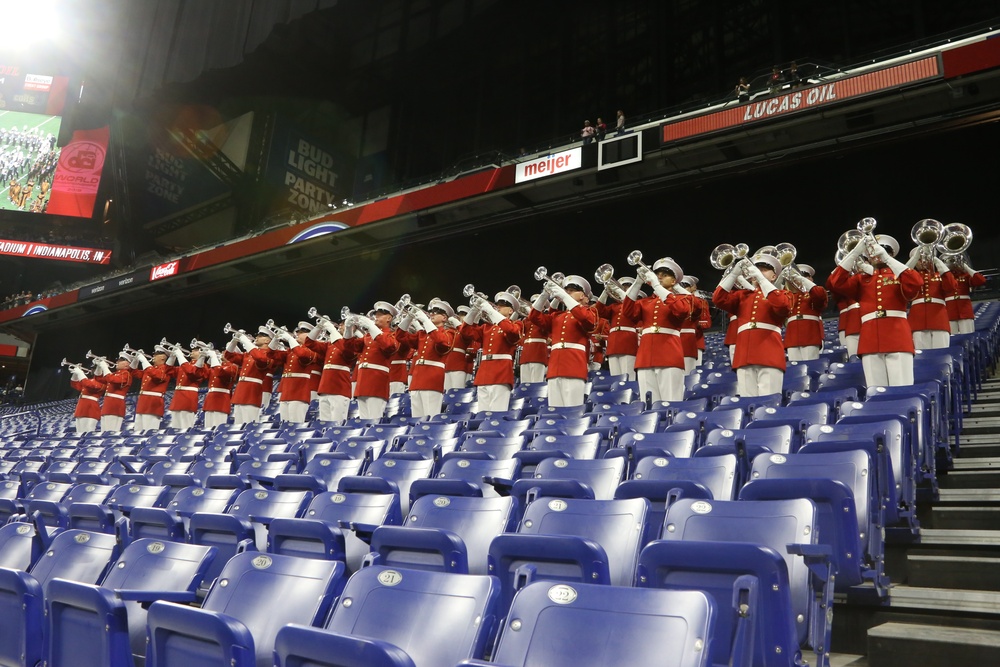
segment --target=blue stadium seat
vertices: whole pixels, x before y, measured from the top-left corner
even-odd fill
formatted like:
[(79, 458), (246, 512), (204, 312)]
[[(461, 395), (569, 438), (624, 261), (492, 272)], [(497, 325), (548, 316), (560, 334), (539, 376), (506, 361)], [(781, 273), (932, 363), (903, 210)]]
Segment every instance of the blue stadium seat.
[(397, 459), (384, 456), (371, 463), (365, 475), (381, 478), (395, 485), (398, 490), (402, 512), (404, 516), (409, 510), (410, 504), (410, 488), (415, 480), (429, 478), (433, 471), (435, 461), (422, 459)]
[[(738, 489), (737, 482), (737, 458), (733, 453), (720, 456), (685, 458), (663, 457), (647, 457), (639, 461), (633, 480), (637, 482), (660, 482), (665, 490), (669, 490), (671, 483), (681, 481), (693, 482), (701, 485), (710, 492), (712, 498), (719, 500), (731, 500), (735, 498)], [(628, 486), (633, 481), (623, 482), (622, 487)]]
[(755, 446), (766, 447), (770, 452), (786, 454), (795, 451), (801, 443), (801, 438), (791, 425), (778, 423), (772, 425), (768, 422), (756, 422), (757, 426), (751, 429), (755, 422), (751, 422), (745, 429), (714, 429), (707, 434), (705, 440), (705, 446), (732, 446), (738, 438), (749, 446)]
[(411, 487), (411, 501), (422, 495), (433, 493), (444, 495), (479, 495), (483, 497), (500, 497), (494, 487), (484, 479), (517, 479), (519, 470), (519, 460), (511, 458), (499, 460), (489, 459), (453, 458), (443, 462), (435, 478), (427, 480), (416, 480)]

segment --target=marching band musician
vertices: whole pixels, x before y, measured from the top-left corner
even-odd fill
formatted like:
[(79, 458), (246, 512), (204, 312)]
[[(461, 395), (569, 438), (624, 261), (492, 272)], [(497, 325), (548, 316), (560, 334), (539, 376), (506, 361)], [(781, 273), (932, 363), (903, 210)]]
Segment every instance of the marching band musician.
[(251, 340), (247, 334), (241, 331), (234, 332), (233, 338), (227, 345), (224, 358), (240, 368), (239, 373), (231, 401), (234, 425), (259, 422), (262, 406), (265, 380), (273, 371), (275, 366), (271, 358), (270, 348), (271, 336), (268, 328), (261, 326), (257, 332), (255, 338)]
[(102, 358), (94, 361), (95, 370), (93, 379), (87, 381), (88, 385), (93, 388), (100, 386), (104, 391), (104, 398), (101, 408), (101, 431), (121, 431), (126, 411), (125, 395), (132, 383), (132, 376), (130, 370), (130, 360), (125, 356), (120, 356), (116, 363), (115, 371), (111, 372), (110, 368)]
[[(448, 319), (455, 314), (449, 303), (437, 298), (429, 300), (427, 312), (418, 307), (410, 307), (404, 315), (396, 335), (398, 340), (415, 351), (409, 388), (411, 403), (411, 416), (416, 417), (428, 417), (441, 413), (444, 391), (446, 359), (455, 344), (457, 332), (444, 326)], [(412, 322), (420, 326), (416, 334), (405, 331)]]
[(202, 407), (204, 429), (212, 429), (227, 423), (232, 405), (232, 391), (240, 371), (239, 367), (227, 359), (220, 359), (218, 352), (213, 349), (203, 349), (202, 354), (208, 367), (207, 372), (207, 391)]
[(400, 316), (397, 308), (393, 307), (394, 312), (388, 326), (396, 337), (398, 348), (389, 361), (389, 395), (406, 393), (409, 385), (409, 368), (415, 352), (414, 347), (407, 342), (402, 341), (399, 336), (400, 330), (396, 325), (397, 320)]
[[(353, 335), (353, 331), (344, 330), (347, 335), (343, 335), (337, 325), (325, 318), (320, 318), (317, 325), (306, 337), (305, 345), (321, 355), (323, 359), (322, 372), (318, 389), (318, 419), (327, 422), (342, 422), (347, 419), (352, 393), (351, 374), (359, 354), (363, 347), (363, 341)], [(319, 338), (325, 333), (328, 340), (324, 341)]]
[[(522, 324), (523, 335), (520, 343), (519, 366), (518, 370), (520, 383), (532, 383), (545, 381), (549, 359), (549, 341), (546, 334), (540, 325), (533, 322), (530, 317)], [(532, 302), (541, 304), (538, 310), (544, 312), (551, 309), (551, 304), (548, 299), (548, 295), (544, 291), (540, 294), (533, 295)], [(542, 295), (546, 297), (544, 304), (541, 299)]]
[(488, 321), (483, 324), (465, 324), (460, 332), (463, 338), (481, 345), (482, 354), (474, 380), (477, 391), (477, 411), (504, 412), (508, 410), (514, 382), (514, 358), (517, 345), (522, 333), (521, 323), (512, 320), (518, 300), (509, 292), (499, 292), (494, 296), (494, 305), (484, 300), (478, 301), (476, 310)]
[(838, 339), (845, 348), (849, 359), (857, 355), (858, 340), (861, 326), (860, 317), (860, 304), (856, 301), (833, 295), (838, 312)]
[[(596, 304), (599, 316), (608, 321), (610, 326), (606, 340), (605, 351), (610, 374), (617, 376), (625, 375), (628, 381), (636, 380), (635, 363), (639, 342), (637, 322), (624, 311), (622, 303), (625, 298), (625, 293), (612, 283), (608, 281)], [(622, 277), (618, 282), (624, 288), (628, 289), (635, 281), (630, 277)], [(615, 299), (615, 303), (607, 304), (609, 298)], [(641, 298), (646, 297), (645, 293), (640, 291)]]
[(956, 293), (946, 297), (947, 310), (949, 315), (951, 333), (956, 334), (971, 333), (975, 332), (974, 313), (971, 301), (971, 290), (983, 286), (986, 282), (985, 276), (971, 268), (968, 262), (963, 255), (956, 255), (952, 261), (954, 269), (952, 272), (956, 280)]
[[(315, 328), (308, 322), (300, 321), (295, 330), (294, 335), (280, 329), (274, 329), (274, 336), (269, 344), (273, 363), (282, 368), (281, 377), (279, 384), (279, 414), (282, 421), (293, 423), (305, 423), (312, 393), (312, 371), (321, 367), (322, 355), (304, 344), (308, 336)], [(280, 348), (283, 343), (286, 349)]]
[[(638, 270), (638, 279), (633, 282), (622, 303), (622, 308), (636, 323), (640, 333), (635, 367), (638, 381), (640, 397), (645, 398), (649, 393), (652, 402), (683, 400), (685, 363), (681, 340), (680, 329), (690, 322), (693, 310), (693, 298), (685, 291), (683, 296), (672, 291), (678, 279), (683, 279), (684, 275), (680, 266), (672, 258), (666, 257), (656, 261), (651, 270), (640, 264)], [(638, 300), (638, 295), (643, 282), (651, 286), (654, 295)]]
[(911, 329), (915, 349), (938, 349), (948, 347), (950, 343), (950, 323), (948, 315), (946, 298), (955, 294), (958, 289), (957, 282), (949, 267), (938, 257), (922, 256), (921, 248), (914, 248), (907, 266), (918, 271), (923, 279), (923, 284), (917, 294), (910, 302), (910, 307), (907, 318)]
[(825, 288), (814, 283), (815, 269), (806, 263), (795, 266), (799, 274), (788, 279), (789, 291), (791, 298), (790, 311), (785, 323), (785, 335), (784, 342), (788, 361), (817, 360), (823, 343), (824, 329), (822, 314), (828, 304), (828, 295)]
[(140, 389), (135, 410), (135, 431), (155, 430), (159, 428), (164, 412), (164, 396), (172, 374), (166, 366), (166, 353), (161, 351), (155, 351), (150, 361), (140, 350), (135, 353), (132, 365), (132, 376), (140, 381)]
[(81, 392), (74, 413), (76, 434), (85, 434), (95, 431), (101, 415), (100, 397), (104, 392), (104, 385), (93, 381), (88, 381), (86, 373), (80, 365), (74, 364), (69, 366), (72, 388)]
[[(552, 339), (547, 373), (548, 393), (548, 406), (565, 407), (583, 405), (586, 379), (588, 375), (588, 359), (589, 337), (596, 328), (598, 317), (596, 309), (590, 305), (591, 291), (589, 282), (581, 276), (571, 275), (565, 278), (562, 286), (553, 282), (546, 282), (542, 292), (533, 303), (527, 319), (539, 327), (539, 336), (546, 332)], [(559, 300), (566, 308), (553, 313), (543, 311), (551, 298)]]
[(707, 302), (697, 294), (698, 277), (686, 275), (677, 283), (679, 287), (692, 296), (693, 306), (691, 321), (681, 329), (681, 340), (685, 363), (685, 374), (690, 374), (695, 368), (701, 364), (703, 352), (705, 348), (704, 331), (711, 327), (710, 310)]
[[(718, 307), (739, 317), (736, 321), (737, 331), (732, 365), (737, 374), (737, 391), (740, 396), (761, 396), (781, 393), (786, 362), (781, 332), (781, 327), (790, 311), (791, 299), (787, 291), (775, 289), (774, 282), (781, 267), (777, 257), (760, 253), (751, 261), (745, 258), (723, 278), (713, 295), (713, 302)], [(742, 270), (747, 272), (752, 290), (732, 290)]]
[(467, 370), (468, 362), (467, 358), (468, 352), (465, 346), (465, 340), (461, 334), (464, 318), (470, 311), (469, 307), (463, 305), (456, 308), (456, 314), (448, 319), (447, 325), (454, 329), (458, 332), (454, 345), (445, 359), (445, 382), (444, 387), (446, 392), (451, 389), (457, 389), (466, 387), (469, 377)]
[[(739, 324), (738, 321), (738, 316), (734, 314), (730, 314), (728, 318), (723, 344), (728, 350), (731, 365), (735, 357), (735, 346)], [(745, 278), (741, 273), (736, 278), (734, 286), (738, 285), (742, 289), (752, 291), (753, 287)]]
[(390, 393), (390, 361), (398, 354), (400, 345), (389, 326), (391, 321), (398, 313), (396, 307), (384, 301), (379, 301), (374, 304), (374, 319), (359, 315), (352, 316), (357, 331), (355, 335), (362, 335), (364, 343), (355, 368), (355, 395), (359, 409), (358, 416), (363, 419), (378, 420), (382, 418)]
[(168, 409), (171, 416), (170, 424), (172, 428), (186, 431), (194, 426), (198, 403), (199, 385), (209, 376), (209, 370), (204, 366), (205, 358), (198, 349), (192, 349), (190, 355), (190, 362), (185, 356), (180, 346), (174, 346), (169, 352), (166, 365), (173, 368), (171, 374), (175, 379), (174, 394)]
[[(860, 305), (861, 327), (857, 351), (861, 358), (867, 386), (913, 385), (913, 340), (906, 312), (907, 303), (920, 292), (922, 278), (918, 272), (907, 267), (894, 257), (900, 245), (892, 236), (881, 234), (873, 238), (870, 233), (846, 254), (829, 278), (827, 284), (833, 293), (844, 298), (856, 300)], [(856, 260), (867, 247), (872, 261), (873, 273), (850, 274)]]

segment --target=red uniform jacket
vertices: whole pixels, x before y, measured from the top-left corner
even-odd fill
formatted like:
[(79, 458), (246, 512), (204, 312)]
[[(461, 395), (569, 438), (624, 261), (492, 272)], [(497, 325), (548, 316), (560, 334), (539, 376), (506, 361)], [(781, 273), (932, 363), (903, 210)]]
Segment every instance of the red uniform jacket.
[(971, 301), (971, 290), (983, 286), (986, 282), (986, 278), (978, 271), (971, 276), (963, 271), (954, 276), (956, 280), (956, 294), (946, 298), (947, 309), (950, 321), (974, 319), (974, 313)]
[(204, 367), (199, 367), (190, 362), (186, 362), (177, 367), (172, 367), (175, 380), (174, 394), (168, 410), (180, 412), (195, 412), (198, 408), (198, 389), (202, 381), (209, 376), (208, 369)]
[(398, 345), (398, 348), (389, 360), (389, 382), (403, 383), (406, 384), (408, 380), (408, 361), (414, 353), (414, 347), (400, 338), (400, 331), (397, 330), (393, 332)]
[(101, 415), (100, 397), (104, 392), (104, 385), (89, 379), (85, 379), (80, 381), (72, 380), (70, 384), (74, 390), (80, 391), (80, 396), (74, 414), (74, 418), (84, 418), (99, 419)]
[(635, 364), (635, 369), (656, 368), (684, 368), (685, 364), (680, 332), (685, 325), (690, 323), (693, 305), (693, 299), (690, 295), (682, 296), (670, 293), (665, 300), (655, 295), (634, 301), (627, 296), (622, 303), (623, 310), (636, 322), (641, 334)]
[(519, 364), (534, 363), (547, 364), (549, 359), (549, 343), (547, 331), (529, 318), (523, 325), (523, 336), (520, 342), (521, 351), (519, 359)]
[(104, 388), (104, 399), (101, 409), (101, 416), (107, 415), (124, 417), (126, 412), (125, 397), (132, 383), (132, 375), (128, 369), (119, 371), (114, 371), (108, 375), (96, 376), (92, 379), (83, 381), (90, 387), (94, 387), (93, 382)]
[(262, 406), (262, 396), (266, 388), (265, 383), (276, 366), (272, 361), (269, 348), (255, 348), (247, 353), (226, 351), (224, 358), (239, 367), (239, 372), (232, 399), (232, 404), (239, 405), (252, 405), (258, 407)]
[(816, 284), (809, 292), (803, 293), (799, 292), (791, 293), (791, 308), (785, 324), (785, 348), (809, 346), (821, 346), (824, 338), (824, 330), (822, 314), (828, 304), (828, 296), (824, 287)]
[(136, 414), (147, 414), (162, 417), (164, 410), (164, 394), (167, 390), (171, 374), (168, 366), (155, 366), (151, 365), (144, 370), (140, 369), (132, 369), (132, 376), (140, 381), (140, 391), (136, 405)]
[(598, 365), (602, 365), (604, 361), (606, 353), (606, 345), (610, 330), (610, 322), (605, 318), (599, 316), (595, 330), (591, 336), (591, 341), (590, 358), (591, 362)]
[(738, 315), (730, 315), (727, 321), (726, 331), (723, 343), (727, 347), (735, 344), (736, 340), (738, 325)]
[(950, 332), (950, 323), (946, 302), (947, 297), (952, 296), (957, 292), (957, 281), (950, 270), (941, 275), (935, 270), (920, 270), (923, 283), (916, 297), (911, 300), (908, 320), (912, 331), (936, 330)]
[(219, 412), (228, 414), (231, 407), (231, 396), (232, 390), (239, 373), (239, 367), (227, 360), (222, 360), (219, 366), (207, 368), (208, 386), (202, 410), (206, 412)]
[(443, 392), (446, 360), (455, 344), (457, 331), (440, 327), (430, 333), (422, 330), (416, 333), (398, 331), (396, 337), (403, 344), (414, 350), (415, 354), (412, 364), (411, 378), (409, 386), (410, 390)]
[(692, 295), (693, 306), (692, 310), (691, 321), (685, 324), (681, 330), (681, 341), (684, 357), (691, 358), (697, 358), (699, 350), (705, 350), (704, 333), (711, 325), (709, 308), (707, 302), (699, 297)]
[(737, 328), (735, 353), (732, 365), (734, 369), (754, 365), (763, 366), (785, 370), (786, 364), (781, 328), (790, 310), (791, 300), (788, 291), (775, 289), (765, 297), (760, 289), (728, 291), (718, 286), (713, 295), (713, 301), (717, 307), (738, 316), (736, 322), (729, 325)]
[(552, 342), (549, 356), (547, 378), (576, 378), (586, 380), (588, 371), (589, 338), (596, 328), (598, 317), (597, 310), (592, 306), (579, 305), (571, 311), (560, 311), (553, 313), (543, 313), (531, 308), (529, 320), (550, 336)]
[(351, 385), (351, 374), (359, 354), (362, 350), (364, 343), (360, 338), (342, 338), (332, 343), (307, 339), (305, 345), (322, 355), (324, 360), (320, 382), (317, 390), (320, 395), (336, 395), (350, 398), (352, 394)]
[(599, 302), (596, 305), (599, 316), (608, 320), (610, 325), (605, 348), (605, 356), (616, 356), (621, 355), (636, 356), (638, 348), (638, 338), (637, 325), (634, 319), (627, 314), (620, 303), (615, 303), (606, 305)]
[(905, 269), (897, 279), (890, 268), (885, 267), (875, 270), (873, 275), (861, 274), (852, 275), (838, 265), (826, 283), (834, 293), (843, 297), (856, 300), (860, 304), (861, 326), (858, 350), (858, 355), (900, 352), (914, 353), (912, 334), (906, 315), (906, 308), (909, 301), (919, 293), (923, 280), (917, 270)]
[(389, 396), (390, 368), (390, 362), (398, 353), (400, 346), (394, 334), (388, 329), (384, 329), (382, 333), (373, 339), (370, 335), (365, 334), (363, 349), (358, 358), (355, 370), (356, 378), (355, 397), (380, 397), (387, 400)]
[(462, 332), (466, 325), (463, 325), (456, 330), (455, 342), (445, 359), (445, 372), (467, 372), (468, 362), (467, 357), (468, 353), (467, 349), (468, 341)]
[(498, 324), (464, 325), (461, 330), (462, 336), (482, 347), (482, 356), (474, 381), (474, 386), (499, 385), (507, 385), (512, 387), (514, 383), (513, 359), (522, 331), (521, 323), (503, 319)]
[(282, 367), (279, 389), (281, 401), (292, 401), (309, 403), (311, 399), (312, 385), (312, 371), (321, 369), (321, 354), (304, 345), (299, 345), (290, 350), (275, 350), (272, 354), (272, 359), (275, 364)]
[[(838, 331), (843, 331), (845, 335), (855, 335), (859, 334), (861, 326), (860, 317), (860, 305), (854, 300), (834, 295), (835, 303), (839, 312), (838, 323)], [(827, 281), (826, 289), (829, 289), (829, 281)]]

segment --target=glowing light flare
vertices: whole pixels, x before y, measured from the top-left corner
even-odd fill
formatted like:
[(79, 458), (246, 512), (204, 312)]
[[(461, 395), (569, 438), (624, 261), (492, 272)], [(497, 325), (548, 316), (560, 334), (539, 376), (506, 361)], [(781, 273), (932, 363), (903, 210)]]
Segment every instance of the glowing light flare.
[(65, 3), (60, 3), (56, 0), (35, 0), (30, 3), (11, 2), (10, 0), (1, 0), (0, 10), (11, 8), (10, 5), (15, 5), (18, 12), (23, 11), (29, 6), (31, 17), (30, 24), (24, 21), (0, 20), (0, 44), (3, 50), (9, 52), (23, 52), (42, 42), (58, 43), (63, 34), (62, 27), (70, 17), (67, 17), (68, 8)]

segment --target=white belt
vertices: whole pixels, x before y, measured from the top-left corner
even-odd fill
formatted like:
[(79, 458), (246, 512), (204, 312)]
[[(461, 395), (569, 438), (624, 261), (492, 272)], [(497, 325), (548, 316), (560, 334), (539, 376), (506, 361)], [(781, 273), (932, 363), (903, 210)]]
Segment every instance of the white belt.
[(163, 398), (163, 394), (162, 393), (146, 391), (139, 391), (140, 395)]
[(793, 321), (798, 320), (810, 320), (820, 322), (823, 320), (820, 316), (804, 314), (797, 314), (790, 317), (786, 319), (786, 324)]
[(971, 296), (969, 295), (955, 295), (951, 296), (945, 298), (946, 301), (958, 300), (960, 299), (971, 300)]
[(285, 373), (281, 376), (284, 378), (303, 378), (307, 379), (311, 378), (310, 373)]
[(219, 393), (230, 393), (231, 391), (230, 389), (222, 388), (217, 388), (213, 387), (208, 389), (208, 392)]
[(253, 382), (251, 383), (263, 384), (263, 380), (259, 378), (249, 377), (241, 377), (240, 376), (239, 381)]
[(175, 390), (195, 391), (196, 392), (198, 391), (198, 387), (196, 386), (175, 386)]
[(418, 359), (415, 363), (418, 365), (428, 365), (437, 367), (441, 368), (445, 368), (445, 364), (443, 362), (431, 360), (423, 359)]
[(669, 328), (656, 326), (651, 327), (647, 327), (641, 330), (642, 335), (651, 334), (667, 334), (672, 335), (679, 336), (680, 332), (676, 329)]
[(465, 354), (468, 352), (464, 349), (453, 348), (450, 352), (455, 353)]
[(946, 305), (945, 300), (943, 299), (931, 297), (925, 297), (921, 298), (918, 298), (912, 301), (910, 305), (917, 305), (921, 303), (931, 303), (939, 305)]
[(839, 311), (840, 314), (846, 313), (846, 312), (851, 310), (860, 308), (860, 304), (856, 302), (851, 305)]
[(734, 321), (738, 319), (738, 316), (736, 315), (732, 315), (728, 318), (730, 322)]
[(532, 343), (537, 344), (541, 343), (542, 344), (546, 344), (548, 340), (539, 338), (527, 338), (523, 340), (522, 345)]
[(123, 400), (125, 399), (125, 395), (116, 394), (112, 393), (107, 393), (106, 396), (107, 397), (115, 398)]
[(326, 370), (335, 370), (347, 372), (351, 372), (351, 368), (347, 366), (332, 364), (325, 364), (323, 368)]
[(486, 354), (482, 356), (482, 361), (497, 360), (512, 360), (513, 356), (509, 354)]
[(85, 395), (81, 395), (80, 398), (82, 399), (91, 400), (97, 402), (100, 400), (97, 397)]
[(551, 348), (553, 350), (566, 349), (570, 349), (582, 351), (586, 351), (587, 350), (586, 346), (577, 343), (565, 342), (560, 342), (552, 345)]
[(781, 327), (768, 323), (752, 321), (754, 322), (749, 322), (742, 325), (737, 329), (737, 333), (741, 333), (748, 330), (755, 329), (764, 329), (766, 330), (780, 333)]
[(391, 364), (395, 365), (400, 364), (406, 364), (407, 362), (407, 360), (393, 360), (392, 359)]
[(389, 373), (389, 368), (385, 366), (373, 364), (368, 362), (363, 362), (358, 364), (358, 368), (363, 369), (370, 369), (384, 372)]
[(906, 318), (908, 314), (904, 311), (896, 310), (877, 310), (861, 316), (861, 322), (864, 323), (877, 318), (893, 317), (896, 318)]
[(680, 330), (681, 335), (682, 334), (687, 334), (692, 335), (696, 334), (697, 330), (693, 328), (685, 328)]
[(612, 327), (609, 331), (609, 333), (613, 333), (619, 331), (623, 331), (635, 333), (638, 330), (634, 327), (628, 327), (618, 326), (616, 327)]

